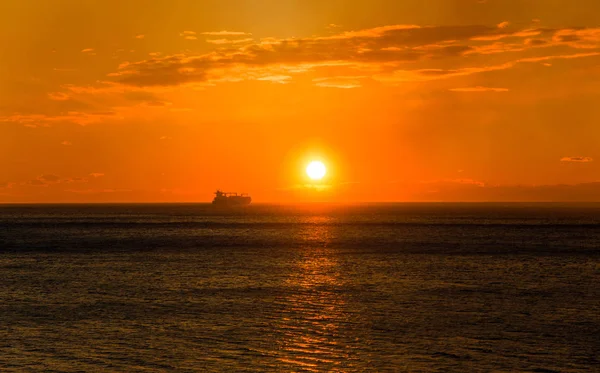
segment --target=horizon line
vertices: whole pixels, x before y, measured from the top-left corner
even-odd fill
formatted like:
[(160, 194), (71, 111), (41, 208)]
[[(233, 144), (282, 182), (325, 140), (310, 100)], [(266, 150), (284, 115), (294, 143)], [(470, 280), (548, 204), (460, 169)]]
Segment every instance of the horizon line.
[[(344, 205), (373, 204), (600, 204), (600, 200), (581, 201), (563, 200), (531, 201), (520, 201), (508, 200), (506, 201), (350, 201), (346, 202), (334, 201), (310, 201), (288, 202), (254, 202), (249, 206), (264, 205), (313, 205), (317, 204)], [(171, 202), (163, 201), (105, 201), (103, 202), (0, 202), (0, 206), (23, 205), (118, 205), (151, 205), (170, 205), (183, 204), (212, 205), (211, 201), (175, 201)]]

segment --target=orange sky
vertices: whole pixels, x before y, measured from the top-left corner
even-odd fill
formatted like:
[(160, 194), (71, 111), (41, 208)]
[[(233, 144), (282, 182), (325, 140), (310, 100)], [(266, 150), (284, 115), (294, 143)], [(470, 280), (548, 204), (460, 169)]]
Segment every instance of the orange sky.
[[(600, 0), (238, 0), (143, 1), (27, 0), (0, 3), (0, 202), (136, 202), (209, 201), (215, 188), (250, 193), (256, 202), (333, 201), (481, 201), (600, 200)], [(328, 177), (312, 187), (302, 169), (311, 159), (321, 159), (328, 165)]]

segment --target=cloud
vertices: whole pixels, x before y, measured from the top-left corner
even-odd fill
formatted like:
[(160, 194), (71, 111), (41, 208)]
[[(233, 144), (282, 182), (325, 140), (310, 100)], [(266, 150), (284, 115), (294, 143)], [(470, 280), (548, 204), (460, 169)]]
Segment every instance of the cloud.
[(477, 86), (475, 87), (451, 88), (450, 91), (457, 92), (506, 92), (510, 90), (507, 88), (501, 88), (489, 87)]
[(557, 55), (537, 57), (523, 58), (520, 59), (514, 62), (516, 63), (537, 62), (541, 62), (556, 59), (573, 59), (589, 57), (593, 57), (600, 56), (600, 52), (590, 52), (586, 53), (579, 53), (564, 55)]
[(549, 42), (547, 40), (531, 38), (527, 38), (524, 42), (526, 46), (540, 46), (547, 45)]
[(70, 111), (65, 114), (54, 115), (38, 114), (15, 114), (7, 116), (0, 116), (0, 123), (7, 122), (19, 123), (25, 126), (33, 128), (42, 127), (47, 127), (55, 123), (72, 123), (84, 126), (87, 125), (101, 122), (107, 119), (122, 119), (122, 117), (117, 116), (115, 112), (111, 111), (87, 112)]
[(254, 41), (254, 39), (250, 38), (247, 38), (243, 39), (207, 39), (206, 42), (213, 44), (220, 45), (233, 44), (248, 43)]
[(204, 35), (217, 36), (242, 36), (253, 35), (250, 33), (241, 32), (231, 31), (218, 31), (214, 32), (205, 32), (201, 33)]
[[(305, 71), (321, 66), (343, 65), (354, 66), (377, 63), (396, 63), (404, 61), (413, 61), (430, 56), (456, 56), (469, 50), (470, 46), (458, 45), (429, 45), (437, 43), (483, 35), (497, 32), (495, 27), (477, 26), (456, 26), (422, 27), (411, 25), (392, 25), (363, 30), (346, 32), (330, 36), (296, 39), (278, 39), (274, 38), (262, 39), (258, 42), (232, 49), (214, 51), (210, 53), (197, 55), (189, 54), (180, 54), (131, 63), (120, 67), (118, 71), (109, 75), (126, 84), (141, 86), (164, 85), (177, 85), (208, 80), (213, 72), (242, 67), (252, 68), (265, 67), (276, 65), (282, 68), (297, 69), (301, 65)], [(233, 31), (207, 33), (211, 35), (232, 35)], [(193, 32), (183, 32), (182, 36), (194, 36)], [(235, 32), (235, 36), (247, 34)]]
[(118, 193), (125, 193), (132, 192), (132, 190), (130, 189), (112, 189), (108, 188), (102, 189), (94, 189), (88, 188), (90, 189), (68, 189), (64, 190), (65, 192), (79, 194), (104, 194), (109, 193), (107, 194)]
[(361, 87), (360, 79), (366, 78), (366, 76), (341, 76), (337, 77), (317, 78), (312, 80), (315, 82), (315, 85), (320, 87), (337, 88), (348, 89)]
[(596, 182), (576, 184), (532, 185), (483, 185), (467, 183), (441, 181), (437, 183), (431, 183), (427, 189), (420, 186), (405, 186), (410, 189), (409, 198), (416, 201), (453, 201), (476, 202), (581, 202), (600, 201), (600, 182)]
[(41, 180), (37, 179), (32, 179), (34, 180), (30, 180), (27, 184), (33, 186), (46, 186), (49, 184)]
[(269, 76), (265, 76), (258, 78), (257, 79), (257, 80), (262, 81), (270, 81), (274, 83), (286, 84), (287, 83), (292, 79), (292, 77), (287, 75), (271, 75)]
[(80, 51), (83, 53), (89, 53), (94, 52), (94, 49), (92, 48), (87, 48)]
[(396, 70), (387, 74), (381, 74), (373, 76), (374, 79), (384, 82), (393, 83), (417, 81), (426, 81), (437, 80), (488, 72), (504, 70), (512, 68), (521, 63), (527, 63), (542, 62), (557, 59), (573, 59), (600, 56), (600, 52), (590, 52), (588, 53), (578, 53), (566, 55), (559, 55), (523, 58), (497, 65), (477, 67), (470, 67), (454, 69), (426, 69), (404, 70)]
[(584, 163), (591, 162), (594, 160), (590, 157), (576, 156), (578, 157), (565, 157), (561, 158), (560, 162), (575, 162)]
[(106, 175), (104, 173), (100, 173), (96, 172), (94, 173), (93, 173), (88, 174), (94, 178), (102, 177)]
[[(508, 69), (525, 62), (542, 62), (554, 59), (568, 59), (599, 55), (595, 49), (585, 53), (572, 53), (565, 48), (579, 49), (593, 46), (600, 49), (600, 29), (555, 29), (533, 28), (509, 29), (507, 22), (495, 26), (475, 25), (440, 26), (390, 25), (360, 30), (339, 32), (331, 35), (299, 38), (230, 39), (250, 35), (244, 32), (230, 31), (203, 32), (202, 35), (223, 36), (206, 41), (220, 47), (210, 52), (202, 54), (188, 52), (123, 64), (109, 76), (118, 82), (137, 87), (186, 85), (191, 83), (254, 80), (268, 75), (291, 75), (317, 71), (336, 66), (363, 72), (370, 72), (377, 80), (387, 82), (426, 81)], [(474, 57), (489, 54), (509, 56), (494, 64), (490, 64)], [(196, 32), (185, 31), (179, 34), (185, 38), (196, 38)], [(409, 63), (422, 62), (427, 65), (407, 69)], [(539, 51), (535, 57), (530, 57), (526, 52)], [(457, 56), (470, 57), (458, 61)], [(472, 66), (462, 67), (469, 62)]]
[[(395, 192), (403, 190), (403, 199), (408, 201), (433, 202), (590, 202), (595, 201), (600, 202), (600, 182), (593, 182), (574, 184), (544, 184), (538, 185), (494, 184), (480, 180), (465, 178), (457, 178), (455, 179), (441, 179), (417, 182), (401, 181), (392, 182), (393, 188), (387, 189)], [(380, 185), (381, 190), (385, 189), (384, 185)]]
[[(192, 65), (192, 61), (190, 61), (183, 55), (175, 55), (161, 58), (155, 58), (131, 64), (121, 65), (119, 71), (108, 75), (112, 77), (118, 78), (121, 83), (128, 85), (143, 87), (152, 86), (159, 86), (178, 85), (195, 81), (203, 81), (206, 77), (206, 73), (203, 69), (199, 69), (195, 67), (188, 67), (185, 65)], [(198, 61), (194, 64), (199, 65), (202, 61)]]
[(461, 76), (465, 76), (479, 73), (503, 70), (509, 69), (514, 66), (514, 63), (505, 63), (503, 64), (494, 66), (474, 67), (470, 67), (455, 69), (426, 69), (404, 70), (396, 70), (390, 73), (376, 75), (372, 78), (379, 81), (392, 83), (418, 81), (427, 81), (451, 78)]
[(67, 94), (60, 92), (50, 92), (52, 93), (48, 93), (48, 97), (52, 100), (59, 101), (65, 101), (70, 99), (70, 96)]
[(65, 141), (67, 140), (63, 141), (62, 140), (61, 145), (67, 146), (71, 146), (73, 144), (69, 141)]
[(503, 29), (507, 28), (510, 24), (510, 22), (506, 21), (502, 22), (497, 25), (498, 28)]
[(567, 44), (572, 47), (582, 49), (594, 49), (598, 48), (598, 43), (600, 43), (600, 28), (567, 28), (558, 30), (553, 34), (552, 41), (561, 44)]
[[(11, 188), (16, 186), (25, 187), (29, 186), (40, 187), (47, 187), (53, 185), (63, 184), (78, 183), (85, 183), (90, 182), (90, 179), (86, 177), (68, 177), (64, 178), (54, 174), (43, 174), (31, 180), (20, 182), (10, 182), (0, 183), (0, 188)], [(95, 174), (97, 175), (103, 176), (103, 174)], [(98, 177), (100, 176), (93, 176)]]
[(62, 180), (59, 176), (52, 174), (44, 174), (39, 176), (35, 179), (30, 180), (24, 184), (34, 186), (48, 186), (48, 185), (61, 182)]
[(471, 185), (479, 187), (485, 187), (486, 183), (482, 181), (466, 178), (459, 178), (457, 179), (445, 179), (429, 181), (421, 181), (421, 184), (439, 184), (437, 185), (444, 184), (462, 184)]
[(192, 31), (184, 31), (178, 34), (186, 40), (197, 40), (196, 32)]
[(145, 37), (145, 35), (141, 34), (137, 35), (136, 34), (135, 39), (144, 39)]
[(45, 174), (40, 176), (39, 175), (38, 179), (48, 183), (57, 182), (60, 180), (60, 177), (56, 175), (52, 174)]
[(89, 180), (85, 178), (81, 177), (71, 177), (73, 178), (69, 178), (61, 180), (61, 182), (70, 183), (84, 182), (88, 182)]

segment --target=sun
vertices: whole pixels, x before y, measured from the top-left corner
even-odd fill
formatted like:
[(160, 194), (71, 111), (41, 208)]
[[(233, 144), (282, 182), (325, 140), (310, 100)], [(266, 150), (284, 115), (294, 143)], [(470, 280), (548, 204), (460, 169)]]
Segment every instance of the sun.
[(315, 180), (320, 180), (325, 176), (327, 171), (325, 166), (323, 162), (319, 161), (311, 161), (306, 168), (306, 173), (310, 179)]

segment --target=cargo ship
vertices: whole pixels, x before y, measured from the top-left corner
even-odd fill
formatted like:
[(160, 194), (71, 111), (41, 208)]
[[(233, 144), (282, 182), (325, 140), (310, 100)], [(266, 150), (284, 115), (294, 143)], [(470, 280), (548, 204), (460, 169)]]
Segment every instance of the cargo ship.
[(215, 196), (212, 202), (213, 205), (222, 206), (243, 206), (251, 204), (251, 198), (248, 194), (243, 194), (223, 192), (220, 190), (215, 191)]

